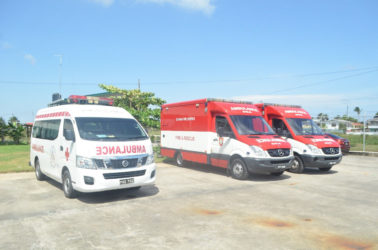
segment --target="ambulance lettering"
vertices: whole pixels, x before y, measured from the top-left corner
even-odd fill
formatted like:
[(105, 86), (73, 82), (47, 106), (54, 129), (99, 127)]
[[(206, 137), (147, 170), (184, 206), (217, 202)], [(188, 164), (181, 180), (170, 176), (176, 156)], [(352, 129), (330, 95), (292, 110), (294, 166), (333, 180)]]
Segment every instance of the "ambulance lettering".
[(137, 154), (146, 153), (146, 150), (144, 145), (132, 145), (128, 146), (124, 145), (126, 146), (100, 146), (96, 147), (96, 155), (112, 155), (129, 154), (133, 153), (134, 154), (139, 153)]
[(276, 139), (257, 139), (256, 141), (260, 143), (268, 142), (275, 143), (273, 142), (277, 143), (281, 143), (286, 142), (286, 141), (282, 139), (278, 139), (278, 138)]
[(35, 151), (39, 152), (44, 153), (44, 149), (43, 145), (40, 145), (32, 144), (32, 149)]
[(231, 109), (230, 107), (231, 111), (241, 111), (243, 113), (247, 113), (260, 112), (257, 109), (249, 107), (231, 107)]

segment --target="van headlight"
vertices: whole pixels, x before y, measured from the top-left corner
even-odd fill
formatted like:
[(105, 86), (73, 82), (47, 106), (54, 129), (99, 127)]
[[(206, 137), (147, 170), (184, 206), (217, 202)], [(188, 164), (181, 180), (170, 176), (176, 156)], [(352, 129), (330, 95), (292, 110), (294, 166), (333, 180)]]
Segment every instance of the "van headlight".
[(266, 155), (265, 151), (261, 148), (257, 146), (250, 146), (251, 149), (253, 154), (258, 157), (266, 157)]
[(317, 154), (322, 154), (321, 150), (317, 147), (313, 145), (309, 144), (307, 146), (310, 150), (312, 153)]
[(93, 159), (79, 156), (77, 156), (76, 159), (76, 165), (78, 168), (93, 169), (97, 169), (97, 166), (94, 160)]
[(148, 155), (146, 162), (146, 165), (152, 164), (154, 161), (154, 156), (155, 155), (152, 154)]

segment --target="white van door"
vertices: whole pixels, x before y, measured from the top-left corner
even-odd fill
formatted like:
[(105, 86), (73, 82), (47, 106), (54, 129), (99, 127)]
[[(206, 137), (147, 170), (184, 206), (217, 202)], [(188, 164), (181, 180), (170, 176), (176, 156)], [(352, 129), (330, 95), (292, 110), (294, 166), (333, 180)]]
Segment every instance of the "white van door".
[(59, 155), (58, 153), (59, 161), (59, 172), (56, 173), (59, 178), (61, 178), (61, 174), (62, 168), (66, 166), (69, 170), (72, 178), (73, 173), (72, 168), (76, 166), (76, 156), (75, 152), (77, 135), (76, 135), (74, 131), (74, 127), (72, 121), (69, 119), (64, 119), (62, 131), (62, 136), (60, 137), (59, 148)]

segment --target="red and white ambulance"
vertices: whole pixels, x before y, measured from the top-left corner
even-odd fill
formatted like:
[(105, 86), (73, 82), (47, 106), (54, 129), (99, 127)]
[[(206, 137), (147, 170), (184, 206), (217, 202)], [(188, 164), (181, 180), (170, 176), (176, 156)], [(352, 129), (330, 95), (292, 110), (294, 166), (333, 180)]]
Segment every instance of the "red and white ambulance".
[(329, 171), (333, 166), (341, 161), (342, 155), (339, 144), (329, 137), (324, 134), (321, 128), (319, 128), (313, 120), (308, 112), (299, 106), (261, 103), (256, 105), (263, 114), (265, 119), (271, 126), (277, 134), (285, 138), (291, 144), (295, 158), (289, 171), (299, 173), (303, 172), (305, 167), (310, 167), (317, 168), (322, 171)]
[(263, 118), (260, 111), (251, 103), (245, 102), (214, 99), (202, 99), (163, 105), (161, 112), (161, 155), (176, 159), (177, 165), (181, 166), (184, 161), (197, 162), (227, 169), (235, 179), (247, 179), (250, 173), (270, 173), (274, 175), (280, 175), (289, 168), (294, 157), (289, 143), (275, 134)]
[(154, 184), (156, 167), (154, 161), (152, 145), (148, 135), (136, 119), (125, 110), (118, 107), (106, 106), (106, 104), (112, 105), (112, 100), (107, 98), (100, 98), (81, 96), (71, 96), (67, 99), (53, 103), (54, 106), (39, 110), (35, 118), (31, 139), (30, 163), (35, 169), (36, 179), (41, 180), (47, 176), (63, 184), (63, 190), (66, 197), (71, 198), (75, 196), (76, 192), (92, 192), (128, 188), (138, 188), (142, 186)]

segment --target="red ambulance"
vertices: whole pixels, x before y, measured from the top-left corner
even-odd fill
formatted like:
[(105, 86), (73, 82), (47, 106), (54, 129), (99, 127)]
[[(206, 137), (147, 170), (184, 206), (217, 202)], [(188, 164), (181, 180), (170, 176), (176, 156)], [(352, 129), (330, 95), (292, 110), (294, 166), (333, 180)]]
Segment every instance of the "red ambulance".
[(246, 102), (212, 99), (201, 99), (196, 100), (162, 105), (161, 114), (161, 154), (166, 157), (175, 158), (177, 165), (182, 166), (184, 161), (197, 162), (227, 169), (235, 179), (247, 179), (250, 173), (269, 173), (273, 175), (280, 175), (291, 166), (294, 157), (289, 143), (275, 134), (271, 128), (263, 118), (260, 111), (251, 102)]
[(339, 144), (324, 134), (321, 128), (317, 126), (307, 111), (298, 106), (261, 103), (256, 105), (263, 114), (265, 119), (278, 135), (279, 135), (286, 139), (291, 144), (295, 158), (289, 171), (297, 173), (302, 173), (305, 167), (310, 167), (317, 168), (322, 171), (329, 171), (333, 166), (341, 161), (342, 155)]

